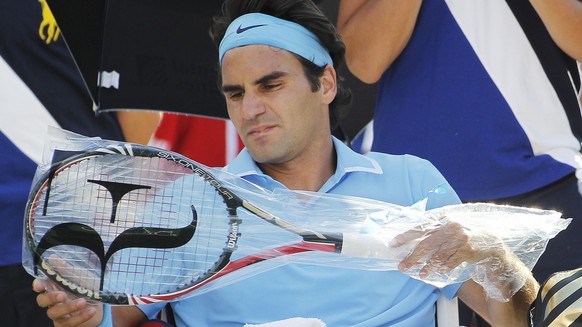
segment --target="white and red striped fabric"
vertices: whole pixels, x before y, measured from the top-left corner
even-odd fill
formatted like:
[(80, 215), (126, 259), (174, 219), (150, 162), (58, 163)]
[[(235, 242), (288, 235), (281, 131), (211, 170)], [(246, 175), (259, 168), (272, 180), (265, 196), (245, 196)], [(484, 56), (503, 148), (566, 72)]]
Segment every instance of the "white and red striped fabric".
[(162, 120), (150, 144), (156, 146), (164, 148), (181, 154), (207, 166), (214, 167), (221, 167), (227, 164), (239, 153), (243, 146), (234, 126), (229, 120), (211, 118), (196, 116), (192, 116), (170, 113), (164, 113)]

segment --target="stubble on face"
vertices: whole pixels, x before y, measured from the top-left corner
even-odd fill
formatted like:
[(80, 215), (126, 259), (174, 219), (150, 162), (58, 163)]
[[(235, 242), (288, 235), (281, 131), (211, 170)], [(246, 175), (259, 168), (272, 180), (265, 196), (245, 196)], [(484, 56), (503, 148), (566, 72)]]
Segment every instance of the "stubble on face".
[(237, 129), (242, 140), (255, 161), (262, 164), (283, 164), (291, 161), (305, 153), (316, 140), (324, 126), (320, 121), (328, 118), (320, 114), (321, 101), (313, 91), (301, 64), (294, 55), (284, 50), (268, 46), (255, 45), (233, 49), (226, 54), (223, 63), (223, 90), (240, 89), (245, 95), (235, 101), (229, 101), (229, 92), (225, 92), (230, 116)]

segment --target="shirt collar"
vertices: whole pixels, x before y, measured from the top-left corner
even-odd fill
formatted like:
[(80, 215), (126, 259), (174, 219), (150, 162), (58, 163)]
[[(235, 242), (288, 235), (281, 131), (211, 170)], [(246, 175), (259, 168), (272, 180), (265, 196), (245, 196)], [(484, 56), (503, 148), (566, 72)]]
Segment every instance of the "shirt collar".
[[(383, 172), (378, 162), (354, 151), (342, 142), (336, 138), (332, 136), (337, 158), (337, 166), (335, 174), (321, 187), (320, 192), (326, 192), (342, 180), (344, 176), (350, 173), (357, 172), (376, 174), (382, 174)], [(252, 181), (257, 182), (263, 186), (267, 183), (274, 183), (279, 185), (280, 188), (284, 186), (263, 173), (257, 165), (245, 147), (234, 160), (223, 169), (226, 171)]]

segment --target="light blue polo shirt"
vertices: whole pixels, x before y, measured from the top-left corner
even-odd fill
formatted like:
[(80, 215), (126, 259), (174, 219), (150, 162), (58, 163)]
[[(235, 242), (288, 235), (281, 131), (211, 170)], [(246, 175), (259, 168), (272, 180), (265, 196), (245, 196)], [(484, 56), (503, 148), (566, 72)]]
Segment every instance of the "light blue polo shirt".
[[(453, 285), (440, 289), (409, 277), (397, 271), (373, 271), (313, 265), (302, 263), (290, 263), (251, 276), (229, 285), (178, 301), (173, 306), (178, 326), (239, 326), (263, 323), (295, 317), (318, 318), (330, 326), (435, 326), (435, 303), (441, 292), (452, 298), (460, 285)], [(428, 208), (461, 202), (442, 176), (428, 161), (406, 155), (398, 156), (376, 153), (370, 153), (365, 156), (354, 152), (338, 140), (334, 139), (338, 165), (336, 172), (323, 186), (319, 192), (364, 197), (409, 206), (425, 198), (438, 186), (447, 192), (428, 196)], [(225, 170), (270, 190), (285, 186), (262, 173), (245, 148)], [(162, 305), (150, 305), (139, 307), (150, 317), (154, 317)], [(264, 263), (257, 263), (254, 269)]]

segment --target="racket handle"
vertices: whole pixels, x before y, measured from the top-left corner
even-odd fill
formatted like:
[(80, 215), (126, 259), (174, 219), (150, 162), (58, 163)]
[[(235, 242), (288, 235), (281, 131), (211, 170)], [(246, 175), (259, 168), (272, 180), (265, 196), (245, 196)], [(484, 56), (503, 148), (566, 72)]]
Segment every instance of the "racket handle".
[(349, 233), (345, 233), (343, 236), (343, 241), (341, 254), (354, 257), (365, 258), (376, 258), (390, 260), (396, 260), (400, 261), (406, 254), (399, 248), (389, 246), (390, 239), (382, 238), (376, 235)]

